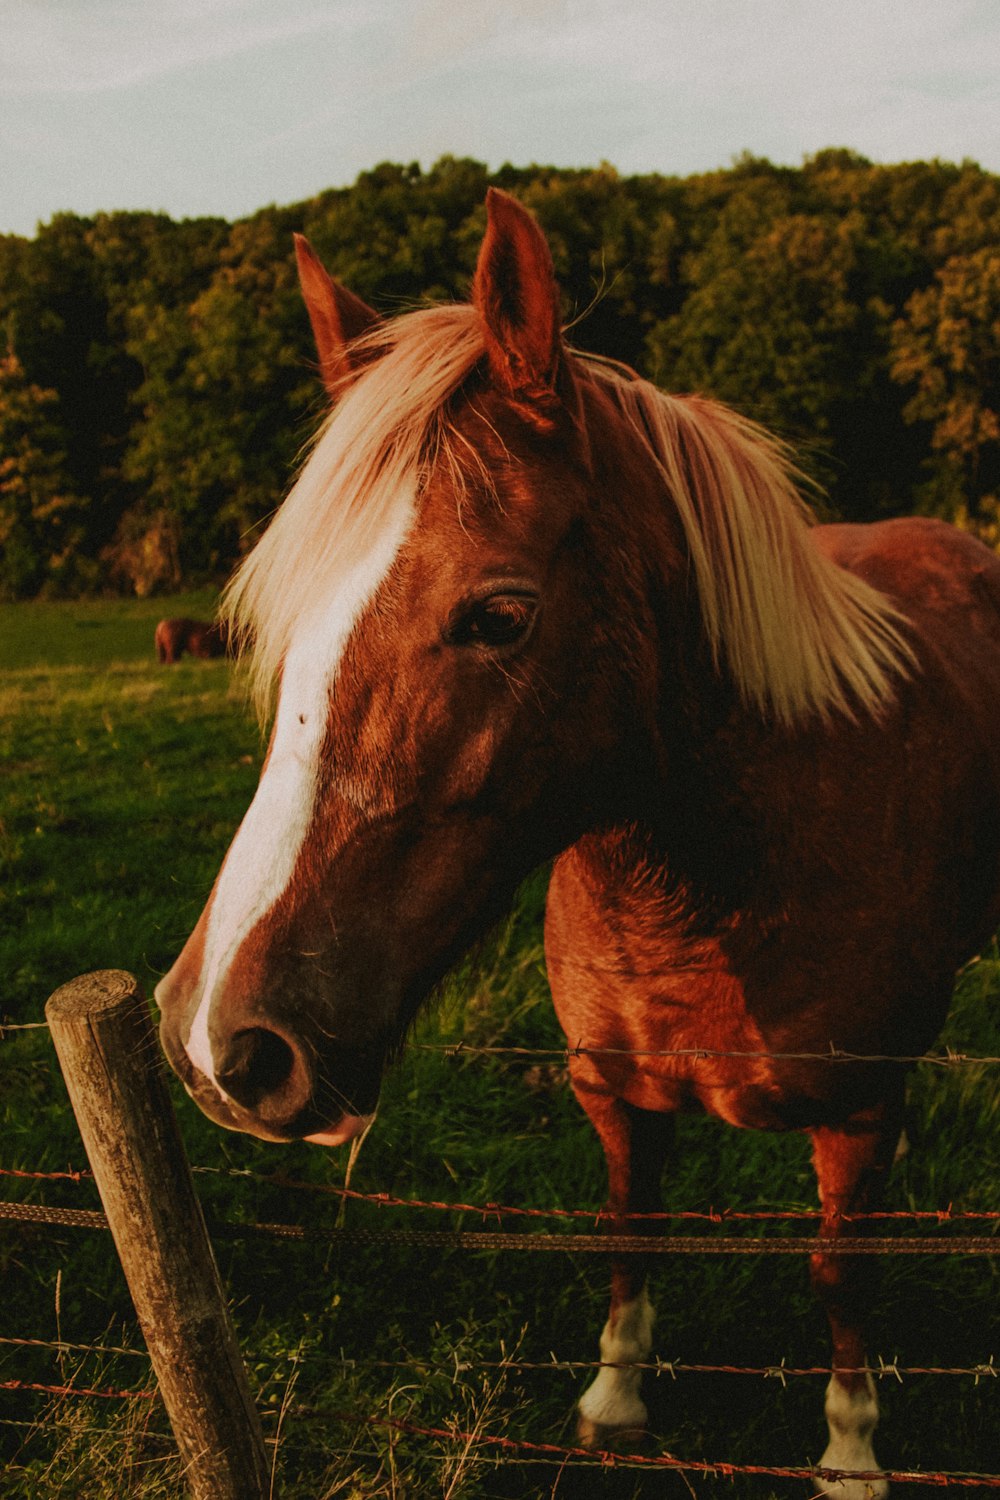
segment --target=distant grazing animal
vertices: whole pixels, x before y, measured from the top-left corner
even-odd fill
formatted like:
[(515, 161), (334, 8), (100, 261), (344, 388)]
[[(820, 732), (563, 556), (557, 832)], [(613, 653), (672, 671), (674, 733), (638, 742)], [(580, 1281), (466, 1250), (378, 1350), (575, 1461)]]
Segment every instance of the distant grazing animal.
[(186, 618), (168, 618), (160, 621), (156, 626), (154, 640), (157, 659), (160, 664), (172, 664), (177, 662), (186, 651), (195, 657), (208, 659), (224, 655), (227, 649), (228, 630), (224, 623), (219, 621), (209, 623)]
[[(206, 1113), (223, 1125), (277, 1141), (303, 1137), (333, 1147), (363, 1132), (376, 1108), (382, 1070), (432, 986), (508, 905), (521, 879), (553, 855), (545, 941), (555, 1007), (573, 1047), (571, 1083), (604, 1144), (615, 1215), (655, 1212), (675, 1111), (696, 1106), (736, 1126), (810, 1132), (826, 1237), (860, 1232), (841, 1215), (875, 1208), (900, 1132), (905, 1068), (892, 1057), (922, 1053), (946, 1016), (955, 970), (985, 943), (1000, 921), (1000, 561), (967, 534), (928, 519), (812, 527), (783, 447), (760, 429), (707, 398), (667, 396), (623, 367), (573, 352), (563, 343), (551, 257), (537, 224), (514, 199), (493, 191), (470, 304), (417, 310), (385, 322), (328, 278), (305, 243), (299, 245), (301, 279), (334, 409), (286, 502), (228, 590), (228, 615), (249, 642), (259, 690), (279, 687), (270, 751), (258, 789), (192, 937), (157, 991), (168, 1058)], [(865, 1363), (858, 1287), (870, 1256), (813, 1255), (812, 1280), (830, 1315), (834, 1371), (825, 1396), (830, 1439), (816, 1484), (848, 1500), (885, 1495), (886, 1482), (836, 1474), (873, 1470), (877, 1396)], [(582, 1438), (600, 1446), (646, 1421), (638, 1369), (653, 1341), (642, 1258), (618, 1259), (599, 1373), (579, 1403)], [(829, 1065), (830, 1048), (883, 1060)]]

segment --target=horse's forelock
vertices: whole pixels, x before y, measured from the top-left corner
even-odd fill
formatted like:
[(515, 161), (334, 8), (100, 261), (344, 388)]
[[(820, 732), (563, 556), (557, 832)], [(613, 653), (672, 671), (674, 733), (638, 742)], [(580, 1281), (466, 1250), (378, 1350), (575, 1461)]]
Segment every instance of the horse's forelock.
[(222, 612), (243, 655), (249, 660), (252, 688), (262, 716), (267, 713), (281, 668), (299, 623), (319, 616), (335, 593), (365, 580), (356, 601), (359, 611), (379, 584), (369, 563), (382, 556), (385, 534), (404, 536), (414, 515), (427, 454), (446, 457), (455, 472), (461, 466), (452, 451), (453, 432), (445, 417), (447, 402), (482, 356), (485, 347), (478, 313), (469, 306), (451, 305), (420, 310), (378, 326), (357, 343), (361, 372), (345, 383), (342, 396), (320, 429), (297, 479), (259, 543), (240, 567), (224, 594)]

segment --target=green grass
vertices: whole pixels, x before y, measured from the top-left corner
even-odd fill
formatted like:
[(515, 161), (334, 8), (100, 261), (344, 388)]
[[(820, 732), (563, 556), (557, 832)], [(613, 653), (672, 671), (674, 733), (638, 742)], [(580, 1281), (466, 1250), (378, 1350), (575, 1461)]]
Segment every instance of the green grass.
[(25, 604), (0, 602), (0, 673), (35, 667), (78, 666), (100, 671), (113, 663), (131, 662), (148, 664), (152, 659), (153, 634), (157, 621), (166, 616), (189, 616), (208, 620), (215, 606), (215, 595), (203, 590), (170, 598), (52, 601)]
[[(194, 662), (161, 669), (152, 661), (152, 624), (162, 613), (207, 613), (208, 600), (11, 607), (0, 611), (0, 1003), (8, 1021), (37, 1021), (50, 991), (75, 974), (97, 967), (129, 967), (150, 988), (188, 934), (259, 774), (262, 741), (224, 662)], [(593, 1359), (606, 1308), (606, 1265), (596, 1256), (421, 1252), (391, 1243), (347, 1254), (322, 1244), (221, 1238), (216, 1248), (269, 1438), (277, 1437), (282, 1494), (295, 1500), (337, 1496), (600, 1497), (715, 1495), (719, 1479), (680, 1476), (476, 1461), (447, 1442), (410, 1437), (363, 1421), (377, 1414), (546, 1442), (570, 1441), (579, 1374), (484, 1367), (484, 1362)], [(558, 1070), (409, 1048), (387, 1083), (378, 1123), (355, 1164), (353, 1187), (431, 1200), (597, 1208), (604, 1192), (600, 1150)], [(125, 1500), (178, 1500), (184, 1493), (161, 1412), (147, 1401), (63, 1398), (0, 1390), (0, 1452), (8, 1459), (0, 1493), (18, 1500), (91, 1494)], [(666, 1359), (738, 1365), (820, 1365), (829, 1359), (824, 1321), (809, 1296), (801, 1257), (700, 1257), (666, 1261), (657, 1273), (658, 1353)], [(142, 1348), (126, 1289), (106, 1235), (0, 1224), (1, 1336)], [(708, 1374), (656, 1380), (648, 1392), (654, 1428), (668, 1450), (687, 1459), (798, 1465), (823, 1449), (822, 1379), (777, 1380)], [(995, 1072), (919, 1068), (910, 1090), (910, 1154), (894, 1172), (893, 1207), (1000, 1208), (1000, 1105)], [(883, 1264), (870, 1352), (911, 1365), (974, 1366), (993, 1355), (997, 1273), (992, 1259), (898, 1257)], [(529, 881), (504, 931), (450, 979), (416, 1039), (558, 1047), (539, 938), (545, 878)], [(334, 1224), (339, 1203), (233, 1171), (342, 1184), (345, 1153), (268, 1145), (217, 1131), (174, 1089), (191, 1161), (216, 1170), (197, 1179), (207, 1206), (222, 1218)], [(879, 1456), (895, 1467), (1000, 1470), (1000, 1380), (928, 1376), (883, 1383)], [(814, 1193), (805, 1138), (760, 1136), (689, 1118), (667, 1189), (672, 1208), (813, 1206)], [(85, 1163), (47, 1032), (12, 1032), (0, 1046), (0, 1167), (52, 1171)], [(149, 1380), (142, 1358), (0, 1345), (0, 1380), (121, 1389)], [(1000, 1055), (1000, 961), (991, 953), (963, 976), (946, 1040), (960, 1050)], [(475, 1226), (477, 1219), (350, 1204), (346, 1222), (379, 1228)], [(90, 1185), (3, 1178), (3, 1197), (94, 1207)], [(724, 1493), (762, 1500), (807, 1489), (747, 1477), (727, 1482)], [(293, 1414), (297, 1406), (333, 1413), (322, 1419)]]

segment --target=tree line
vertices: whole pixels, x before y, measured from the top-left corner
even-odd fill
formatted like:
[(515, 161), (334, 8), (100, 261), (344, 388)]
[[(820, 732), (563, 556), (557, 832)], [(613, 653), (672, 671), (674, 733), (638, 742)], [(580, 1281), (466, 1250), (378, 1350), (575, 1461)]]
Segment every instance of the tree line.
[(131, 212), (55, 216), (32, 237), (0, 236), (0, 597), (170, 589), (224, 578), (282, 496), (323, 406), (295, 275), (292, 234), (304, 231), (333, 274), (384, 313), (467, 293), (484, 224), (484, 194), (491, 183), (515, 193), (537, 214), (552, 248), (573, 344), (633, 365), (668, 389), (707, 391), (766, 424), (798, 448), (803, 469), (825, 489), (827, 514), (860, 521), (916, 511), (945, 517), (1000, 545), (1000, 178), (970, 162), (881, 165), (837, 148), (789, 169), (746, 155), (728, 169), (686, 177), (621, 176), (609, 165), (583, 170), (506, 166), (493, 174), (476, 161), (446, 157), (430, 168), (383, 163), (347, 187), (237, 221)]

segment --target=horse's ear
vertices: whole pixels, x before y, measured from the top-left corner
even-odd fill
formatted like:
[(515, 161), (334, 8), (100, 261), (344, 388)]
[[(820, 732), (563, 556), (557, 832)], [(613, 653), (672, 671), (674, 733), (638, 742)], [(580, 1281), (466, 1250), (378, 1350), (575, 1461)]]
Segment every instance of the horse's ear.
[(304, 236), (296, 233), (294, 239), (300, 286), (314, 335), (324, 385), (331, 396), (337, 396), (341, 383), (354, 367), (348, 344), (379, 321), (379, 315), (359, 298), (332, 279)]
[(549, 248), (535, 219), (514, 197), (491, 187), (487, 195), (487, 227), (474, 276), (472, 300), (483, 318), (490, 366), (495, 381), (518, 399), (544, 407), (554, 401), (561, 358), (560, 298)]

